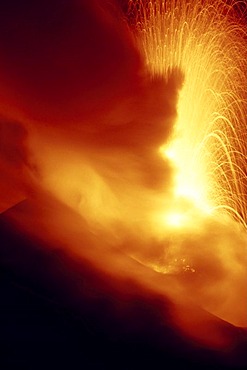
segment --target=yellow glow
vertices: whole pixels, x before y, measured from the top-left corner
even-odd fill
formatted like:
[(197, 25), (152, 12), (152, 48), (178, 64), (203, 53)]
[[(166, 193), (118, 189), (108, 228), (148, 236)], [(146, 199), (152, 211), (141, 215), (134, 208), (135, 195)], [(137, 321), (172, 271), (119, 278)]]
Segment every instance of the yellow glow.
[(169, 213), (166, 217), (167, 224), (172, 227), (178, 227), (182, 226), (185, 220), (185, 216), (183, 214), (179, 213)]
[(153, 75), (166, 75), (172, 68), (177, 67), (183, 71), (185, 76), (184, 84), (180, 94), (178, 105), (178, 117), (173, 136), (167, 146), (162, 148), (163, 155), (171, 160), (177, 172), (175, 181), (174, 196), (183, 196), (193, 201), (197, 206), (207, 212), (213, 210), (229, 213), (247, 228), (247, 176), (246, 172), (247, 150), (247, 96), (246, 91), (247, 81), (246, 72), (247, 68), (246, 31), (243, 15), (236, 1), (212, 0), (182, 1), (170, 0), (172, 1), (155, 0), (148, 2), (140, 0), (136, 2), (130, 2), (130, 11), (138, 5), (141, 10), (137, 14), (136, 24), (138, 44), (146, 58), (147, 67)]

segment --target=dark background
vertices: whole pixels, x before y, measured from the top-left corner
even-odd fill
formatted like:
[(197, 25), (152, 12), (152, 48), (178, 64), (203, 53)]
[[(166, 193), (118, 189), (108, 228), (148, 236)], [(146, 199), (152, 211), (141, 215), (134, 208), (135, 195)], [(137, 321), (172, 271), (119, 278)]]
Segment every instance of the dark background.
[(84, 261), (76, 261), (69, 257), (58, 245), (56, 249), (48, 249), (40, 240), (33, 238), (12, 226), (8, 219), (10, 211), (0, 217), (0, 238), (1, 242), (0, 253), (0, 294), (1, 298), (0, 311), (0, 363), (1, 369), (111, 369), (152, 369), (156, 367), (167, 369), (241, 369), (246, 365), (246, 333), (242, 330), (226, 325), (226, 335), (231, 330), (236, 337), (235, 346), (226, 352), (205, 348), (179, 334), (169, 323), (169, 311), (172, 305), (169, 299), (165, 302), (150, 296), (133, 282), (119, 282), (118, 289), (101, 273)]

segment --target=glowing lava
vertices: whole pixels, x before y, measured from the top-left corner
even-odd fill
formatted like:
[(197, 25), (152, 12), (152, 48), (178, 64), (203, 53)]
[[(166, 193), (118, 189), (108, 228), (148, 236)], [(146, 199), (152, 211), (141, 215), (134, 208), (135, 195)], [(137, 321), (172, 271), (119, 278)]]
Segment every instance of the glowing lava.
[[(145, 58), (147, 68), (153, 76), (167, 76), (173, 69), (184, 72), (184, 84), (179, 97), (177, 122), (170, 140), (160, 150), (173, 164), (175, 169), (173, 198), (170, 199), (170, 204), (156, 220), (166, 235), (171, 235), (172, 241), (168, 243), (166, 258), (156, 257), (156, 262), (148, 257), (139, 259), (157, 271), (167, 273), (171, 272), (192, 271), (198, 274), (194, 282), (183, 280), (184, 287), (197, 290), (197, 300), (205, 308), (222, 318), (238, 325), (246, 325), (246, 316), (231, 313), (238, 300), (238, 296), (233, 297), (237, 290), (236, 285), (231, 286), (228, 275), (238, 280), (243, 289), (238, 294), (242, 295), (241, 305), (246, 310), (246, 290), (242, 285), (245, 278), (244, 265), (246, 258), (246, 232), (243, 228), (247, 228), (247, 97), (246, 93), (247, 79), (246, 72), (247, 68), (246, 29), (245, 25), (246, 7), (243, 2), (217, 0), (181, 1), (143, 1), (129, 1), (129, 14), (130, 22), (136, 36), (137, 44)], [(228, 273), (222, 273), (220, 280), (222, 287), (213, 288), (205, 295), (200, 293), (201, 289), (207, 291), (204, 285), (210, 285), (208, 278), (213, 272), (220, 257), (223, 270), (227, 267)], [(228, 304), (221, 306), (217, 300), (217, 294), (222, 295), (222, 288), (226, 284), (232, 292), (232, 297), (224, 297)], [(231, 264), (231, 260), (236, 260), (232, 254), (236, 245), (241, 256), (239, 264)], [(205, 270), (201, 259), (203, 254), (207, 260), (208, 270)], [(210, 251), (209, 244), (216, 248), (214, 252)], [(228, 226), (234, 234), (226, 233)], [(208, 236), (204, 233), (207, 228)]]
[[(183, 70), (185, 77), (184, 85), (178, 103), (178, 117), (175, 129), (169, 144), (162, 149), (165, 156), (173, 162), (177, 171), (176, 177), (175, 196), (183, 196), (190, 199), (198, 206), (206, 211), (215, 210), (230, 214), (246, 227), (247, 217), (247, 121), (247, 96), (246, 92), (247, 80), (246, 72), (247, 68), (246, 29), (245, 25), (246, 15), (246, 6), (244, 2), (219, 0), (169, 1), (158, 0), (150, 1), (129, 1), (129, 13), (135, 28), (138, 44), (146, 59), (147, 67), (153, 75), (165, 75), (174, 67)], [(172, 223), (179, 224), (182, 216), (171, 217)]]

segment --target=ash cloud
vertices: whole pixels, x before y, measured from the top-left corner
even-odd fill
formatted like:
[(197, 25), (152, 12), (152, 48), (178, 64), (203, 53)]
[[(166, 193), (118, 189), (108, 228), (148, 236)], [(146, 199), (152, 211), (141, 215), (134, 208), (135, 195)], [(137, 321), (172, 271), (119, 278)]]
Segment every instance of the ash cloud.
[(28, 119), (52, 125), (79, 123), (83, 120), (93, 116), (99, 112), (107, 111), (113, 103), (133, 89), (138, 80), (137, 75), (141, 67), (140, 57), (133, 46), (130, 36), (123, 26), (121, 20), (113, 18), (104, 8), (104, 2), (94, 1), (68, 1), (47, 0), (40, 2), (27, 1), (21, 4), (16, 1), (3, 2), (0, 9), (1, 17), (0, 35), (1, 47), (1, 70), (4, 77), (5, 87), (2, 83), (1, 89), (5, 98), (7, 108), (10, 103), (18, 108), (23, 114)]
[(170, 164), (161, 159), (157, 149), (169, 138), (176, 116), (177, 93), (183, 81), (180, 71), (173, 71), (165, 78), (151, 78), (145, 69), (144, 64), (131, 35), (119, 14), (117, 6), (111, 7), (99, 1), (59, 1), (53, 0), (35, 3), (28, 1), (21, 5), (15, 1), (6, 2), (1, 5), (0, 34), (0, 74), (3, 78), (0, 90), (2, 98), (0, 106), (2, 115), (19, 122), (28, 133), (29, 158), (24, 159), (23, 163), (27, 162), (40, 183), (56, 171), (58, 161), (65, 163), (64, 171), (70, 175), (70, 164), (66, 162), (66, 150), (74, 153), (70, 159), (92, 168), (108, 187), (108, 178), (121, 187), (132, 182), (150, 189), (163, 189), (169, 186), (171, 179), (171, 171)]

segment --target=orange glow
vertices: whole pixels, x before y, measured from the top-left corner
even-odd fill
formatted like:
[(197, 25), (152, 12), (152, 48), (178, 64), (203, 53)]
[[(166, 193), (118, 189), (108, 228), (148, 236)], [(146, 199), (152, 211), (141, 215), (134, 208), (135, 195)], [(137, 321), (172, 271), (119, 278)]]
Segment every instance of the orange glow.
[[(162, 155), (173, 163), (175, 171), (174, 180), (173, 199), (162, 215), (160, 223), (171, 232), (181, 234), (181, 238), (186, 240), (189, 234), (202, 236), (200, 228), (200, 220), (207, 219), (217, 223), (217, 219), (223, 219), (226, 225), (234, 230), (234, 219), (246, 229), (247, 215), (247, 174), (246, 170), (247, 156), (247, 135), (246, 62), (247, 58), (245, 17), (241, 10), (241, 3), (209, 0), (205, 1), (183, 2), (158, 0), (150, 2), (141, 1), (129, 3), (131, 15), (135, 14), (135, 9), (139, 9), (133, 22), (138, 44), (146, 59), (147, 68), (154, 77), (167, 74), (173, 67), (183, 71), (185, 78), (179, 97), (177, 109), (178, 115), (173, 134), (165, 145), (160, 148)], [(239, 225), (239, 235), (243, 234), (243, 240), (240, 246), (236, 244), (235, 238), (228, 240), (227, 235), (219, 235), (218, 250), (215, 256), (223, 258), (223, 263), (234, 276), (239, 273), (240, 281), (245, 279), (244, 266), (246, 255), (246, 243), (245, 232)], [(216, 285), (207, 304), (202, 297), (202, 305), (220, 317), (237, 325), (246, 325), (247, 320), (246, 315), (232, 314), (238, 301), (237, 296), (235, 303), (229, 301), (228, 309), (213, 303), (225, 283), (223, 277), (222, 286), (218, 289)], [(184, 252), (182, 248), (177, 249), (176, 242), (169, 248), (175, 255), (172, 264), (178, 266), (177, 260), (183, 261)], [(233, 248), (240, 248), (243, 260), (239, 265), (231, 262)], [(240, 293), (244, 298), (242, 302), (244, 310), (246, 310), (246, 288)], [(213, 267), (216, 261), (209, 260), (205, 254), (205, 263)], [(191, 250), (187, 256), (193, 260), (197, 252)], [(193, 248), (203, 248), (203, 241), (198, 241), (198, 246)], [(158, 264), (154, 268), (161, 271), (163, 267)], [(199, 265), (192, 268), (198, 272)]]
[[(103, 271), (112, 285), (121, 286), (120, 281), (135, 283), (151, 295), (161, 300), (168, 299), (173, 308), (170, 320), (174, 329), (208, 347), (219, 348), (230, 348), (236, 340), (232, 334), (224, 336), (224, 325), (247, 327), (246, 251), (247, 239), (247, 135), (246, 64), (247, 60), (245, 14), (239, 10), (241, 2), (218, 0), (166, 1), (130, 0), (127, 14), (121, 14), (122, 22), (106, 17), (102, 9), (94, 22), (104, 29), (106, 35), (113, 35), (111, 42), (118, 58), (111, 79), (107, 73), (112, 50), (102, 35), (106, 63), (98, 67), (96, 51), (85, 64), (82, 79), (87, 78), (91, 90), (81, 86), (82, 91), (61, 105), (61, 122), (53, 122), (57, 101), (49, 107), (49, 97), (45, 102), (42, 114), (24, 106), (20, 115), (28, 134), (28, 149), (25, 160), (28, 206), (10, 212), (9, 220), (53, 247), (58, 245), (74, 258), (86, 261), (97, 271)], [(66, 69), (70, 62), (70, 49), (64, 60)], [(93, 78), (92, 87), (87, 76), (87, 67)], [(61, 63), (58, 56), (51, 66)], [(125, 83), (125, 72), (131, 82)], [(76, 110), (70, 122), (67, 117)], [(96, 79), (91, 64), (97, 69)], [(118, 30), (115, 40), (114, 27)], [(87, 45), (89, 52), (94, 45)], [(67, 112), (63, 119), (63, 108)]]
[(218, 0), (183, 2), (158, 0), (150, 2), (140, 1), (130, 3), (130, 14), (134, 12), (133, 8), (141, 7), (136, 19), (138, 43), (146, 58), (147, 67), (154, 76), (166, 74), (169, 69), (176, 67), (184, 71), (185, 79), (178, 101), (178, 116), (173, 135), (162, 150), (165, 156), (173, 162), (177, 171), (176, 176), (175, 195), (184, 196), (193, 200), (197, 204), (208, 210), (220, 210), (230, 214), (246, 227), (247, 211), (247, 177), (246, 172), (247, 142), (247, 130), (246, 61), (247, 57), (245, 16), (241, 9), (242, 2)]
[[(193, 290), (195, 302), (211, 313), (235, 325), (247, 326), (245, 297), (247, 293), (243, 283), (246, 277), (244, 265), (245, 257), (246, 233), (240, 224), (246, 227), (246, 203), (245, 196), (246, 178), (244, 174), (246, 126), (244, 121), (246, 105), (244, 90), (246, 79), (244, 71), (245, 53), (243, 42), (245, 35), (241, 22), (234, 13), (234, 8), (221, 1), (194, 2), (177, 5), (176, 0), (166, 3), (158, 0), (151, 3), (143, 1), (129, 3), (131, 14), (135, 13), (135, 9), (139, 3), (142, 11), (136, 13), (134, 32), (141, 52), (145, 55), (147, 80), (140, 89), (140, 102), (133, 97), (122, 101), (120, 107), (109, 116), (119, 115), (124, 123), (123, 128), (111, 128), (104, 137), (106, 148), (102, 147), (101, 138), (96, 136), (97, 148), (94, 142), (87, 143), (87, 150), (81, 150), (76, 141), (69, 142), (66, 137), (57, 130), (49, 131), (49, 141), (45, 131), (34, 133), (30, 142), (35, 161), (40, 166), (40, 179), (43, 187), (85, 219), (91, 232), (103, 236), (111, 247), (117, 247), (135, 260), (159, 273), (177, 276), (183, 298)], [(171, 117), (175, 120), (174, 113), (167, 113), (169, 105), (159, 112), (160, 106), (172, 100), (174, 105), (176, 94), (171, 94), (172, 84), (169, 79), (173, 79), (179, 88), (182, 79), (180, 69), (185, 76), (184, 84), (180, 93), (177, 106), (178, 116), (172, 135), (164, 134), (163, 144), (158, 131), (153, 137), (152, 126), (138, 125), (148, 117), (153, 120), (153, 125), (167, 124)], [(165, 179), (150, 186), (152, 178), (163, 171)], [(125, 116), (128, 120), (130, 115), (137, 123), (134, 130), (125, 124)], [(121, 141), (124, 129), (134, 142), (134, 146), (128, 141)], [(239, 305), (239, 296), (243, 297)], [(159, 164), (163, 155), (163, 163)], [(140, 110), (135, 111), (140, 104)]]

